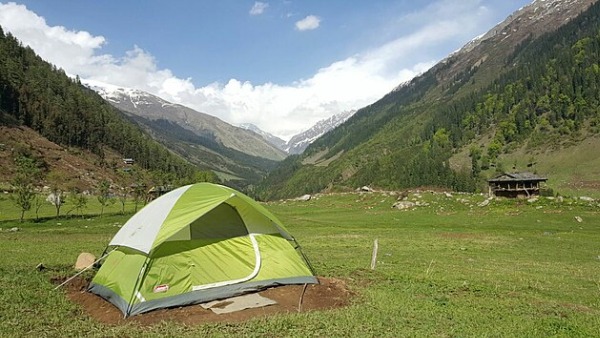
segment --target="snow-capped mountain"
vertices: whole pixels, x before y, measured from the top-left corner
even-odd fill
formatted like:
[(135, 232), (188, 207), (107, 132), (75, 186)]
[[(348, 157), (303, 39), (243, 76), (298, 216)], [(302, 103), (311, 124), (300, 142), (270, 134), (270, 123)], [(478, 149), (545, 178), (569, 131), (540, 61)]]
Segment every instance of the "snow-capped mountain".
[(282, 159), (286, 156), (285, 152), (272, 145), (257, 133), (231, 125), (213, 116), (199, 112), (179, 104), (174, 104), (156, 96), (140, 90), (119, 87), (96, 82), (83, 81), (87, 86), (101, 95), (105, 100), (128, 116), (158, 141), (164, 144), (169, 149), (202, 168), (214, 170), (223, 179), (246, 183), (235, 183), (241, 186), (257, 182)]
[[(262, 130), (254, 124), (248, 123), (242, 124), (237, 127), (231, 125), (213, 116), (195, 111), (187, 107), (169, 102), (159, 97), (140, 90), (116, 86), (94, 81), (83, 81), (87, 86), (98, 93), (114, 106), (129, 114), (152, 120), (168, 120), (200, 136), (211, 138), (227, 147), (255, 156), (278, 160), (283, 158), (281, 152), (292, 154), (302, 153), (308, 145), (321, 136), (344, 122), (355, 113), (355, 110), (339, 113), (318, 122), (308, 130), (294, 136), (287, 142), (276, 136)], [(256, 139), (260, 139), (263, 144), (268, 144), (270, 149), (266, 149), (261, 145), (256, 145)]]
[(107, 101), (118, 105), (126, 101), (130, 102), (135, 108), (139, 108), (141, 106), (150, 106), (159, 103), (160, 107), (172, 106), (175, 107), (177, 105), (164, 100), (161, 98), (140, 90), (130, 88), (126, 88), (98, 82), (94, 81), (84, 81), (84, 83), (91, 89), (95, 91), (103, 97)]
[(495, 39), (494, 43), (503, 42), (508, 39), (518, 40), (522, 40), (524, 35), (529, 38), (538, 36), (556, 28), (580, 14), (580, 12), (588, 7), (597, 0), (533, 0), (529, 5), (522, 7), (510, 15), (504, 20), (487, 32), (476, 37), (470, 41), (458, 50), (452, 53), (442, 62), (446, 62), (450, 58), (459, 54), (465, 54), (470, 52), (484, 42)]
[(321, 136), (348, 120), (357, 110), (352, 110), (336, 114), (326, 119), (319, 121), (311, 128), (303, 132), (292, 137), (286, 144), (284, 150), (289, 154), (300, 154), (313, 142)]
[(256, 133), (265, 139), (265, 140), (279, 149), (285, 151), (286, 145), (286, 141), (285, 141), (278, 137), (261, 129), (257, 126), (251, 123), (244, 123), (239, 125), (239, 127)]
[[(597, 0), (533, 0), (530, 4), (520, 8), (514, 12), (490, 30), (476, 37), (457, 50), (451, 53), (439, 63), (440, 65), (447, 64), (453, 59), (462, 58), (468, 59), (475, 57), (479, 57), (470, 67), (478, 67), (489, 58), (489, 55), (481, 55), (476, 52), (472, 53), (475, 49), (479, 48), (483, 49), (482, 44), (514, 46), (526, 39), (534, 38), (558, 27), (580, 14), (580, 12), (588, 7)], [(409, 80), (398, 85), (392, 92), (396, 92), (409, 85), (413, 82)]]
[(169, 102), (159, 97), (137, 89), (125, 88), (97, 82), (85, 81), (86, 85), (97, 92), (106, 100), (119, 109), (129, 114), (151, 120), (166, 120), (182, 127), (201, 137), (210, 138), (226, 147), (254, 156), (275, 160), (281, 160), (285, 155), (279, 150), (254, 133), (242, 128), (231, 125), (214, 116), (196, 111), (185, 106)]
[(329, 131), (335, 128), (344, 122), (354, 114), (357, 110), (352, 110), (333, 115), (326, 119), (320, 120), (310, 128), (294, 136), (287, 142), (278, 137), (260, 129), (259, 127), (253, 124), (249, 123), (240, 124), (239, 127), (252, 131), (264, 138), (266, 141), (289, 154), (301, 154), (308, 146), (308, 145)]

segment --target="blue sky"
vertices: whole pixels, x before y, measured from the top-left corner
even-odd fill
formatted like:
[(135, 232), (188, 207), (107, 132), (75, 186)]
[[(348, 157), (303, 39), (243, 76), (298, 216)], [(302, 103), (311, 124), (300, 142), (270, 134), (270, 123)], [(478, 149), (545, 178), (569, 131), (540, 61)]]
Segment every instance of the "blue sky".
[(144, 90), (176, 103), (180, 103), (235, 124), (250, 122), (283, 138), (288, 138), (319, 120), (341, 111), (360, 108), (375, 101), (401, 83), (424, 71), (473, 38), (486, 32), (513, 12), (530, 2), (525, 0), (482, 0), (376, 1), (309, 0), (251, 1), (229, 0), (199, 1), (93, 1), (32, 1), (0, 2), (0, 25), (50, 62), (83, 79)]

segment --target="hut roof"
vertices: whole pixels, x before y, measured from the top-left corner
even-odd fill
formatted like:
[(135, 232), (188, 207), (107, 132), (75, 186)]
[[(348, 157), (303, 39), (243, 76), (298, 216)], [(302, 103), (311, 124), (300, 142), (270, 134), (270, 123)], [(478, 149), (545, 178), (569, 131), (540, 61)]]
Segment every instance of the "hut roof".
[(496, 182), (513, 182), (520, 181), (518, 182), (525, 181), (547, 181), (547, 178), (538, 176), (535, 174), (528, 172), (522, 172), (520, 173), (504, 173), (493, 178), (487, 181), (491, 183)]

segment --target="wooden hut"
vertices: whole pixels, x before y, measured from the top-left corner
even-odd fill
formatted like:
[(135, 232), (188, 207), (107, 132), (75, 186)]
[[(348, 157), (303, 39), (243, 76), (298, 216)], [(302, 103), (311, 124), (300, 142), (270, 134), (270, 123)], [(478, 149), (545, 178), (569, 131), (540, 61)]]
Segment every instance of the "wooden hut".
[(530, 198), (528, 197), (539, 195), (542, 184), (547, 181), (547, 178), (541, 177), (529, 172), (522, 172), (520, 173), (505, 173), (488, 180), (489, 188), (489, 194), (495, 196), (513, 198)]

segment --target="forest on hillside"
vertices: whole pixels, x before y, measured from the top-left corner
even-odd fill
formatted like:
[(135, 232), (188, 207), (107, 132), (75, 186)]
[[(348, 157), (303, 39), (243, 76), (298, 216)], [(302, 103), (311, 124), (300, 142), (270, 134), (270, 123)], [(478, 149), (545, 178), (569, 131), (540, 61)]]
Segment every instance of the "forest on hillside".
[[(489, 85), (466, 94), (456, 95), (465, 84), (473, 83), (477, 67), (457, 75), (452, 84), (442, 88), (444, 95), (434, 102), (426, 101), (427, 92), (440, 89), (435, 73), (445, 66), (440, 64), (408, 84), (390, 93), (381, 100), (360, 110), (344, 124), (313, 143), (302, 156), (288, 158), (270, 174), (259, 190), (262, 198), (269, 199), (315, 192), (334, 187), (370, 185), (384, 188), (399, 189), (422, 186), (436, 186), (462, 191), (475, 191), (484, 179), (480, 172), (493, 166), (498, 170), (503, 170), (501, 163), (496, 163), (499, 155), (524, 145), (531, 148), (560, 146), (561, 140), (572, 142), (600, 132), (600, 3), (596, 3), (578, 17), (554, 31), (535, 39), (529, 38), (519, 45), (505, 61), (502, 74)], [(484, 135), (491, 135), (491, 140), (485, 148), (477, 147), (470, 148), (471, 172), (459, 172), (450, 167), (449, 160), (454, 153)], [(325, 151), (329, 157), (344, 151), (343, 157), (327, 167), (303, 164), (307, 157)]]
[(100, 158), (100, 166), (106, 165), (105, 154), (109, 151), (117, 152), (124, 158), (135, 158), (136, 166), (143, 170), (151, 172), (169, 182), (175, 184), (196, 181), (199, 177), (210, 180), (217, 180), (212, 172), (201, 172), (184, 159), (175, 155), (153, 140), (123, 114), (104, 101), (100, 96), (80, 83), (79, 78), (71, 78), (62, 70), (44, 61), (30, 47), (25, 47), (11, 34), (5, 34), (0, 27), (0, 124), (8, 126), (28, 126), (49, 140), (64, 147), (74, 147), (89, 151)]

